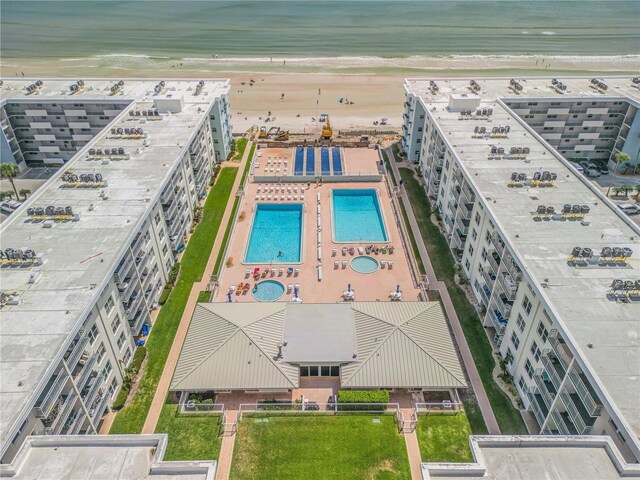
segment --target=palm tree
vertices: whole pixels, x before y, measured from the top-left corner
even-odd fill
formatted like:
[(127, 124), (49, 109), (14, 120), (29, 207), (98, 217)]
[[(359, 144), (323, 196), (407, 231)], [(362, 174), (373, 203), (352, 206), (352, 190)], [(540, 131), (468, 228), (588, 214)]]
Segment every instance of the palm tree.
[(31, 190), (26, 188), (22, 188), (19, 192), (20, 194), (23, 198), (23, 200), (26, 200), (29, 195), (31, 194)]
[(614, 156), (614, 161), (616, 162), (616, 166), (614, 172), (616, 175), (618, 172), (619, 168), (621, 164), (626, 163), (630, 161), (630, 158), (628, 154), (624, 153), (616, 153)]
[(615, 196), (619, 196), (621, 193), (622, 192), (621, 187), (613, 187), (613, 189), (612, 189)]
[(640, 201), (640, 184), (636, 184), (638, 185), (635, 185), (636, 197), (636, 201)]
[(0, 200), (5, 200), (3, 199), (8, 198), (10, 199), (13, 197), (14, 193), (13, 191), (0, 191)]
[(7, 178), (10, 182), (15, 192), (17, 200), (19, 199), (18, 190), (17, 190), (13, 179), (19, 171), (19, 169), (17, 165), (13, 163), (0, 163), (0, 178)]
[(629, 192), (630, 192), (634, 189), (633, 188), (631, 185), (625, 184), (619, 187), (620, 191), (623, 195), (628, 196)]

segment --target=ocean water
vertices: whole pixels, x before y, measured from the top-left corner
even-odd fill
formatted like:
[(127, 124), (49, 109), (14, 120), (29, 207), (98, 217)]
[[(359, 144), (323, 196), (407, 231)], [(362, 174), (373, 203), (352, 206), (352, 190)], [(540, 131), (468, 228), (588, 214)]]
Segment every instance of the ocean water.
[(0, 5), (0, 53), (3, 59), (62, 59), (122, 55), (161, 57), (173, 59), (252, 57), (256, 58), (355, 57), (400, 58), (418, 56), (495, 55), (637, 55), (640, 42), (640, 1), (485, 1), (481, 0), (469, 1), (274, 1), (43, 1), (1, 0)]

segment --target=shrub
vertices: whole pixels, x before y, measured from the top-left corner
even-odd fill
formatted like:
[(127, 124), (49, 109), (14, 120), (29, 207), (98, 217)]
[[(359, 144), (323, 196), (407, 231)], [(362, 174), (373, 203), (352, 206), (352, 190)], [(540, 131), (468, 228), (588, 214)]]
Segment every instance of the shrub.
[(160, 305), (164, 305), (168, 299), (169, 296), (171, 292), (173, 285), (169, 283), (167, 284), (166, 284), (158, 300), (158, 304)]
[(176, 262), (172, 267), (169, 274), (168, 279), (168, 284), (174, 284), (177, 279), (180, 269), (180, 262)]
[[(338, 404), (361, 403), (377, 403), (384, 404), (389, 403), (390, 395), (387, 390), (339, 390), (338, 395)], [(381, 410), (385, 410), (386, 406), (372, 406), (356, 405), (350, 406), (342, 405), (338, 408), (343, 411), (346, 410), (373, 410), (377, 411)]]
[(147, 352), (146, 348), (143, 346), (139, 346), (136, 350), (132, 361), (130, 365), (127, 370), (133, 375), (137, 375), (146, 356)]
[(130, 390), (130, 384), (127, 388), (127, 384), (123, 384), (115, 400), (112, 405), (111, 410), (116, 411), (121, 410), (124, 406), (128, 397)]

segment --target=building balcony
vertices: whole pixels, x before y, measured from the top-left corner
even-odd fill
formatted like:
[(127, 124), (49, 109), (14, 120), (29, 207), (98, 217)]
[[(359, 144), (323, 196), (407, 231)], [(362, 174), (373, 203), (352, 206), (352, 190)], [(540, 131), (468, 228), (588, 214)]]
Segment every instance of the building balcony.
[(72, 344), (68, 349), (64, 356), (64, 360), (71, 371), (75, 368), (80, 358), (84, 352), (89, 340), (88, 333), (84, 330), (79, 330), (77, 337)]
[(144, 323), (145, 322), (150, 320), (150, 316), (149, 313), (144, 306), (141, 306), (133, 318), (129, 323), (131, 329), (134, 336), (138, 335)]
[(134, 262), (134, 258), (130, 252), (127, 252), (124, 257), (121, 261), (115, 272), (115, 280), (117, 284), (125, 283), (125, 279), (129, 277), (128, 273)]
[(505, 275), (506, 272), (502, 272), (497, 275), (498, 282), (505, 296), (508, 301), (513, 301), (517, 292), (518, 284), (512, 281), (511, 277), (507, 274)]
[(551, 332), (548, 339), (551, 345), (551, 349), (555, 355), (561, 363), (565, 370), (568, 370), (572, 360), (573, 356), (568, 347), (564, 342), (557, 334), (557, 330)]
[(549, 411), (544, 403), (541, 395), (537, 392), (537, 388), (533, 387), (529, 387), (527, 391), (527, 396), (529, 400), (531, 410), (533, 411), (534, 415), (540, 426), (542, 426), (544, 423)]
[(463, 234), (458, 230), (460, 229), (455, 229), (453, 234), (452, 237), (452, 246), (463, 251), (467, 236)]
[(455, 222), (454, 221), (455, 226), (460, 232), (460, 233), (466, 237), (468, 234), (470, 221), (467, 219), (456, 217)]
[(140, 306), (140, 302), (142, 301), (143, 297), (141, 290), (136, 290), (132, 296), (132, 298), (129, 304), (125, 304), (125, 313), (130, 319), (137, 310), (138, 306)]
[(138, 276), (135, 270), (133, 270), (131, 276), (125, 279), (123, 283), (118, 284), (119, 295), (121, 299), (124, 303), (128, 302), (131, 295), (134, 290), (139, 284)]
[(549, 380), (544, 378), (542, 369), (538, 369), (534, 376), (534, 380), (544, 402), (548, 409), (550, 409), (557, 394), (557, 391), (554, 386)]
[(581, 399), (587, 413), (591, 416), (596, 416), (600, 415), (602, 409), (602, 405), (596, 394), (585, 375), (577, 370), (575, 366), (569, 371), (569, 377), (580, 399)]
[(489, 289), (490, 290), (492, 290), (495, 282), (496, 278), (495, 274), (488, 269), (484, 268), (482, 271), (482, 276), (485, 282)]
[(495, 252), (490, 252), (490, 253), (487, 257), (488, 262), (490, 266), (493, 271), (493, 273), (497, 275), (501, 261), (499, 255)]
[(502, 257), (505, 247), (504, 241), (501, 239), (497, 233), (495, 233), (491, 235), (491, 243), (495, 249), (498, 255)]
[(483, 303), (486, 308), (489, 303), (489, 300), (491, 295), (490, 291), (486, 285), (482, 285), (480, 289), (479, 289)]
[(62, 430), (70, 414), (77, 402), (76, 401), (78, 397), (74, 390), (71, 390), (69, 394), (64, 401), (64, 403), (55, 419), (51, 425), (45, 428), (45, 433), (48, 435), (58, 435)]
[(468, 228), (470, 221), (472, 209), (472, 205), (462, 202), (460, 202), (457, 207), (456, 212), (457, 217), (466, 222), (466, 225)]
[(171, 203), (167, 205), (163, 205), (163, 208), (165, 216), (168, 220), (173, 220), (178, 208), (178, 204), (179, 202), (174, 199)]
[(550, 350), (546, 349), (543, 352), (541, 359), (546, 371), (554, 386), (557, 392), (559, 391), (563, 379), (566, 373), (564, 369), (559, 360), (555, 357), (552, 358), (549, 354)]
[(94, 367), (97, 359), (96, 354), (92, 354), (89, 358), (83, 367), (74, 379), (78, 390), (82, 390)]
[(470, 213), (474, 203), (475, 203), (475, 194), (467, 187), (463, 187), (461, 192), (460, 199), (461, 203), (463, 203), (467, 205), (469, 209), (469, 213)]
[(517, 283), (522, 280), (522, 272), (513, 259), (509, 253), (507, 252), (504, 257), (503, 263), (506, 271), (514, 282)]
[(104, 412), (110, 397), (107, 390), (101, 389), (100, 395), (95, 399), (92, 406), (88, 409), (91, 420), (94, 425), (97, 425)]
[(499, 294), (494, 293), (493, 298), (495, 302), (496, 309), (502, 314), (504, 318), (508, 320), (510, 318), (513, 302), (510, 302), (505, 298)]
[(500, 336), (504, 335), (504, 332), (508, 323), (508, 319), (504, 317), (504, 315), (496, 308), (494, 302), (492, 302), (491, 306), (488, 310), (487, 315), (489, 315), (492, 323), (495, 329), (497, 334)]
[(37, 418), (47, 418), (53, 409), (69, 377), (65, 373), (64, 369), (61, 369), (58, 375), (54, 377), (52, 377), (40, 398), (35, 405), (35, 413)]
[(85, 422), (86, 416), (84, 410), (78, 410), (73, 423), (67, 431), (67, 435), (78, 435), (83, 426)]
[(577, 431), (571, 422), (566, 413), (562, 414), (555, 408), (551, 413), (551, 417), (558, 429), (558, 432), (562, 435), (576, 435)]
[(564, 405), (568, 415), (570, 417), (571, 421), (579, 435), (586, 435), (590, 433), (592, 427), (595, 422), (595, 418), (588, 415), (588, 414), (577, 394), (571, 394), (565, 390), (559, 395)]

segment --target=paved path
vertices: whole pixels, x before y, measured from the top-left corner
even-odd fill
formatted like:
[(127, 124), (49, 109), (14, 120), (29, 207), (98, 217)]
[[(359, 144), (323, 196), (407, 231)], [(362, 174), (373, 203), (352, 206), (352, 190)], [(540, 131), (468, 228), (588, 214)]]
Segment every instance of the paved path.
[[(231, 469), (233, 453), (236, 436), (235, 432), (225, 431), (223, 437), (216, 468), (216, 473), (215, 480), (227, 480), (229, 477)], [(236, 421), (238, 413), (238, 410), (226, 410), (226, 422), (232, 423)]]
[(150, 434), (154, 432), (168, 392), (169, 387), (190, 322), (200, 292), (206, 290), (216, 262), (219, 250), (221, 249), (227, 226), (231, 218), (236, 193), (240, 184), (243, 172), (253, 143), (248, 141), (242, 160), (238, 166), (238, 171), (218, 231), (211, 253), (204, 272), (201, 281), (193, 284), (192, 288), (162, 374), (156, 389), (155, 394), (142, 431), (143, 434)]
[[(472, 387), (489, 433), (496, 436), (501, 433), (497, 422), (468, 345), (445, 283), (437, 279), (419, 228), (405, 188), (400, 188), (400, 197), (405, 208), (411, 229), (429, 281), (429, 289), (438, 292), (450, 324)], [(391, 146), (386, 149), (393, 176), (398, 183), (401, 177)]]

